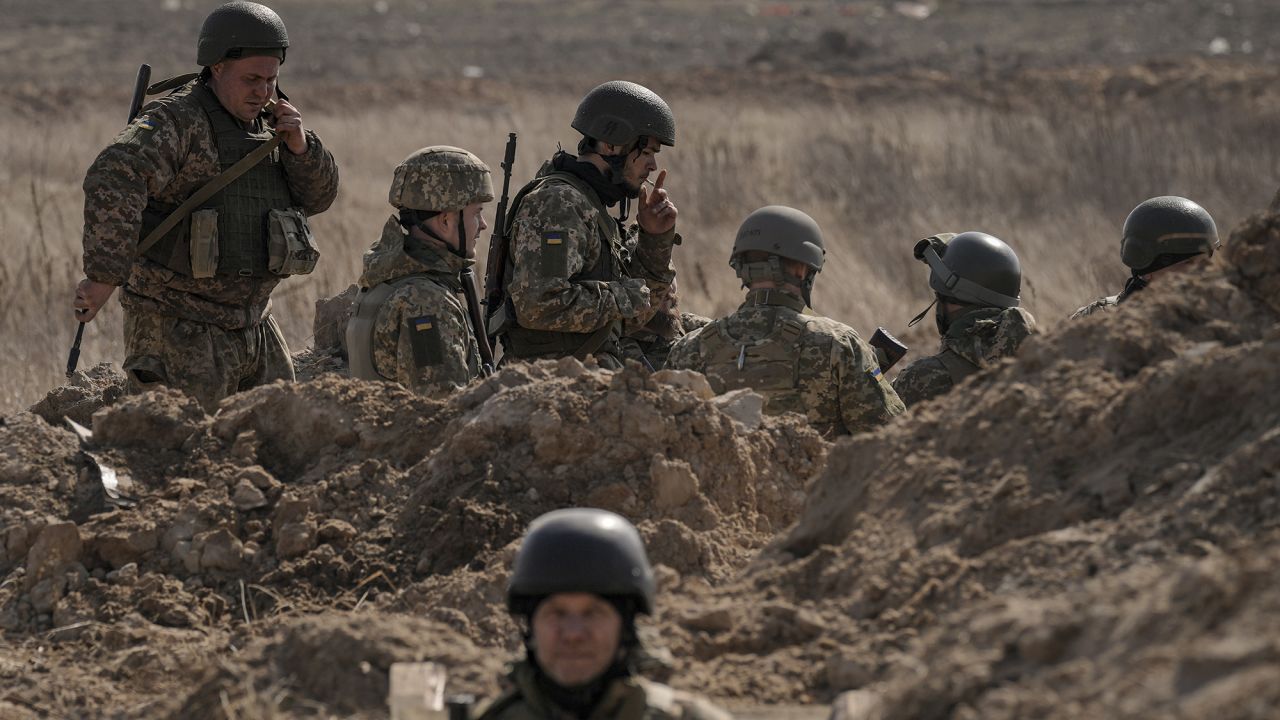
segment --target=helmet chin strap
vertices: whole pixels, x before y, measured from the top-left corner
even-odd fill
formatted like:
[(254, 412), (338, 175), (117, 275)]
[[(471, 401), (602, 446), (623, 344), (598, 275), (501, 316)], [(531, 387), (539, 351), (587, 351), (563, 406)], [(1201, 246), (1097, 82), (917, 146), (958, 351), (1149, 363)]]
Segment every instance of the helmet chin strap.
[(907, 326), (908, 328), (913, 327), (920, 322), (923, 318), (938, 302), (938, 299), (935, 295), (935, 299), (925, 308), (918, 314), (910, 320)]
[(466, 250), (466, 244), (464, 210), (458, 211), (458, 237), (456, 246), (451, 246), (450, 243), (438, 234), (427, 224), (427, 220), (424, 220), (414, 225), (425, 234), (441, 243), (454, 254), (463, 259), (467, 259)]

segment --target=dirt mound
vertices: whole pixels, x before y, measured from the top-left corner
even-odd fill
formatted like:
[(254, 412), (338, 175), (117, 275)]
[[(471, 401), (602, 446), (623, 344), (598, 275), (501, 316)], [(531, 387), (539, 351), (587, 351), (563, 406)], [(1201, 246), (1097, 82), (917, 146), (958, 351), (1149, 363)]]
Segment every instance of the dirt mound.
[(115, 402), (127, 392), (126, 378), (109, 363), (101, 363), (88, 370), (78, 371), (64, 384), (49, 391), (43, 399), (31, 407), (30, 411), (52, 424), (62, 424), (64, 416), (86, 426), (91, 425), (93, 412)]
[[(1088, 683), (1066, 694), (1056, 659), (1017, 664), (1007, 654), (973, 670), (990, 675), (970, 683), (959, 667), (975, 627), (997, 623), (1005, 603), (1048, 613), (1067, 591), (1077, 594), (1060, 616), (1087, 606), (1118, 624), (1142, 623), (1142, 603), (1164, 603), (1158, 589), (1143, 602), (1125, 601), (1123, 588), (1144, 588), (1143, 568), (1178, 574), (1191, 558), (1228, 553), (1259, 578), (1275, 573), (1280, 543), (1280, 404), (1280, 349), (1274, 276), (1256, 272), (1280, 262), (1279, 217), (1256, 217), (1231, 236), (1222, 261), (1199, 274), (1142, 293), (1115, 312), (1091, 317), (1029, 342), (1019, 356), (906, 415), (887, 430), (837, 443), (812, 487), (799, 522), (765, 551), (741, 580), (703, 595), (668, 637), (676, 657), (694, 657), (686, 676), (760, 699), (822, 698), (882, 681), (887, 687), (848, 699), (847, 717), (1008, 717), (1036, 715), (1047, 684), (1064, 697), (1085, 698), (1138, 673), (1119, 660), (1100, 664)], [(1193, 604), (1173, 604), (1161, 616), (1185, 632), (1132, 650), (1174, 654), (1174, 662), (1218, 635)], [(1221, 619), (1241, 635), (1272, 633), (1279, 620), (1274, 587), (1258, 590), (1257, 610), (1227, 605)], [(1082, 646), (1046, 625), (1027, 624), (1031, 654), (1062, 644), (1064, 657), (1087, 657), (1100, 650), (1104, 629)], [(1182, 702), (1188, 687), (1161, 685), (1141, 696), (1157, 704)], [(781, 623), (787, 632), (765, 632), (779, 612), (808, 619)], [(1002, 630), (987, 648), (1017, 655), (998, 641), (1018, 638)], [(1056, 718), (1092, 714), (1064, 704)], [(742, 652), (753, 653), (754, 672), (739, 667)]]

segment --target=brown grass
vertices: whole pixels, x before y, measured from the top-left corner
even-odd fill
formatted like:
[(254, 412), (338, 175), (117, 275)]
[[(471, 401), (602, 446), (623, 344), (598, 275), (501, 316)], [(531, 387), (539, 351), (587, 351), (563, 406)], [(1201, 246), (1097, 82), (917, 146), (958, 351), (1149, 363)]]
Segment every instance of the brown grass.
[[(1130, 207), (1149, 196), (1182, 193), (1210, 209), (1223, 231), (1269, 199), (1276, 185), (1277, 140), (1262, 112), (1248, 107), (1199, 107), (1193, 112), (1165, 113), (1155, 104), (1131, 103), (1112, 110), (1083, 110), (1070, 98), (1045, 99), (1014, 109), (991, 109), (964, 102), (863, 105), (799, 100), (766, 107), (757, 101), (671, 97), (680, 124), (679, 146), (662, 153), (685, 242), (676, 252), (685, 308), (710, 315), (733, 308), (739, 292), (726, 258), (734, 230), (744, 215), (763, 204), (790, 204), (813, 214), (827, 233), (830, 261), (818, 281), (814, 302), (820, 311), (868, 332), (880, 323), (897, 332), (927, 300), (926, 270), (909, 256), (914, 240), (938, 231), (986, 230), (1008, 241), (1024, 260), (1024, 302), (1047, 327), (1099, 293), (1116, 291), (1124, 275), (1118, 261), (1118, 229)], [(75, 327), (69, 304), (79, 275), (83, 171), (120, 126), (119, 107), (85, 108), (69, 117), (11, 118), (0, 135), (0, 301), (3, 305), (0, 414), (23, 409), (60, 381)], [(335, 207), (313, 221), (325, 253), (317, 273), (285, 282), (275, 295), (275, 311), (295, 351), (309, 344), (314, 299), (336, 293), (358, 277), (361, 256), (391, 210), (385, 199), (391, 168), (417, 146), (449, 143), (472, 149), (496, 167), (509, 129), (521, 136), (514, 186), (528, 178), (558, 143), (576, 144), (567, 122), (577, 98), (529, 93), (497, 106), (441, 97), (438, 102), (307, 114), (306, 98), (296, 98), (309, 124), (319, 132), (340, 162), (343, 183)], [(81, 366), (122, 359), (121, 313), (115, 301), (86, 331)], [(912, 336), (923, 348), (931, 342), (918, 332)]]

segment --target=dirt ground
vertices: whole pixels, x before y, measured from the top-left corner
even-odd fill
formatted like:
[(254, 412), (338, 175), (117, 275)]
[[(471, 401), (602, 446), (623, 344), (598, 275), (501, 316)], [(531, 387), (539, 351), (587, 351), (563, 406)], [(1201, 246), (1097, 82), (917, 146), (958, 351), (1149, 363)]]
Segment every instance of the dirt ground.
[[(298, 355), (300, 383), (259, 388), (227, 399), (213, 416), (176, 391), (130, 396), (111, 364), (84, 369), (28, 410), (0, 417), (0, 718), (170, 718), (385, 717), (390, 664), (431, 659), (450, 668), (449, 691), (492, 697), (520, 648), (518, 628), (504, 610), (503, 593), (516, 542), (534, 516), (571, 504), (611, 508), (637, 523), (657, 567), (661, 600), (641, 629), (648, 675), (710, 695), (740, 717), (856, 720), (1018, 718), (1275, 718), (1280, 685), (1280, 201), (1234, 228), (1212, 263), (1107, 313), (1054, 327), (1012, 358), (872, 433), (828, 443), (796, 417), (764, 418), (750, 392), (715, 397), (700, 375), (630, 369), (614, 374), (570, 360), (511, 367), (442, 403), (342, 376), (340, 301), (318, 308), (314, 345)], [(1280, 12), (1273, 3), (976, 1), (894, 2), (384, 2), (357, 13), (334, 1), (279, 4), (299, 28), (297, 56), (329, 98), (432, 91), (435, 82), (483, 97), (509, 83), (556, 86), (565, 58), (591, 50), (591, 21), (618, 26), (646, 41), (610, 45), (600, 75), (639, 65), (663, 67), (689, 91), (856, 93), (879, 99), (922, 87), (980, 100), (1091, 86), (1105, 102), (1166, 93), (1170, 104), (1229, 92), (1271, 107)], [(17, 0), (1, 0), (0, 84), (37, 113), (71, 97), (128, 94), (87, 83), (74, 58), (100, 57), (93, 78), (129, 77), (140, 60), (185, 68), (189, 33), (207, 9), (190, 2), (45, 4), (35, 13)], [(142, 25), (173, 43), (148, 47), (145, 59), (120, 39)], [(391, 54), (397, 32), (431, 52)], [(347, 63), (306, 46), (361, 48)], [(92, 429), (81, 439), (63, 418)]]

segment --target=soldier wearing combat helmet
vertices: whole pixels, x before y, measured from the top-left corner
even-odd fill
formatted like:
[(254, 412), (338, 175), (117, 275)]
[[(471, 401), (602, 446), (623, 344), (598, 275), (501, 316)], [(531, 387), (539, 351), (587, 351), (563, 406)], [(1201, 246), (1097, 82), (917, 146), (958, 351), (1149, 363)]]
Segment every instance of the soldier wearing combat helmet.
[[(150, 105), (94, 160), (85, 177), (84, 278), (77, 287), (74, 305), (79, 322), (90, 322), (118, 286), (122, 288), (126, 353), (124, 368), (134, 391), (162, 384), (186, 391), (210, 409), (229, 394), (278, 379), (294, 379), (290, 353), (269, 309), (269, 295), (284, 276), (311, 272), (318, 256), (305, 219), (328, 208), (337, 194), (337, 166), (314, 132), (305, 129), (299, 111), (283, 97), (269, 107), (289, 43), (283, 22), (270, 8), (251, 2), (231, 2), (212, 11), (201, 29), (196, 58), (203, 71), (165, 84), (178, 89)], [(263, 147), (272, 148), (220, 190), (199, 203), (201, 188)]]
[(508, 608), (524, 627), (526, 658), (515, 666), (510, 676), (512, 688), (484, 709), (479, 720), (548, 720), (556, 718), (592, 718), (596, 720), (725, 720), (730, 716), (699, 697), (638, 677), (633, 665), (640, 648), (635, 625), (636, 615), (653, 613), (656, 591), (653, 573), (639, 534), (627, 520), (609, 511), (590, 509), (564, 509), (545, 514), (532, 522), (517, 554), (508, 588)]
[[(980, 232), (966, 232), (961, 234), (945, 233), (919, 241), (914, 250), (915, 257), (930, 267), (929, 283), (935, 294), (935, 318), (942, 345), (937, 354), (917, 360), (900, 372), (892, 384), (900, 398), (909, 406), (948, 391), (962, 380), (997, 359), (1015, 354), (1025, 339), (1035, 332), (1035, 321), (1031, 314), (1020, 307), (1021, 267), (1015, 252), (999, 238)], [(911, 322), (918, 322), (930, 308), (926, 309)]]
[(1124, 225), (1121, 246), (1122, 261), (1131, 270), (1131, 276), (1119, 294), (1101, 298), (1077, 310), (1070, 318), (1075, 319), (1116, 307), (1160, 277), (1190, 269), (1211, 257), (1220, 244), (1216, 225), (1207, 211), (1197, 203), (1182, 197), (1162, 196), (1143, 201), (1129, 214)]
[[(674, 273), (671, 263), (672, 247), (680, 242), (675, 230), (677, 210), (663, 187), (667, 171), (659, 171), (651, 191), (643, 184), (657, 168), (657, 153), (665, 146), (675, 145), (675, 119), (665, 100), (635, 82), (615, 81), (602, 84), (584, 96), (570, 125), (582, 135), (577, 156), (558, 151), (513, 199), (503, 237), (509, 238), (510, 246), (500, 283), (505, 300), (490, 310), (489, 331), (501, 339), (506, 358), (528, 360), (574, 356), (582, 359), (594, 355), (603, 367), (621, 368), (619, 340), (630, 327), (643, 327), (665, 296)], [(632, 200), (638, 200), (635, 226), (624, 227)], [(627, 234), (635, 234), (634, 251), (627, 251)], [(610, 216), (609, 208), (618, 208), (618, 220)]]
[(875, 428), (904, 411), (903, 403), (883, 376), (874, 353), (851, 327), (830, 319), (805, 313), (818, 274), (825, 261), (825, 246), (820, 228), (810, 216), (790, 207), (768, 206), (750, 214), (739, 229), (729, 260), (747, 290), (746, 301), (731, 315), (714, 321), (678, 340), (669, 353), (667, 368), (702, 371), (717, 394), (737, 388), (751, 388), (765, 397), (765, 413), (795, 412), (806, 415), (812, 425), (826, 435), (855, 433)]
[(472, 153), (458, 148), (439, 146), (418, 149), (396, 168), (388, 200), (400, 212), (386, 221), (380, 238), (365, 254), (360, 294), (348, 327), (347, 344), (353, 378), (394, 380), (422, 395), (440, 397), (461, 388), (481, 374), (481, 358), (468, 312), (458, 295), (463, 289), (459, 274), (474, 264), (476, 238), (487, 228), (483, 215), (484, 205), (494, 199), (489, 168)]

